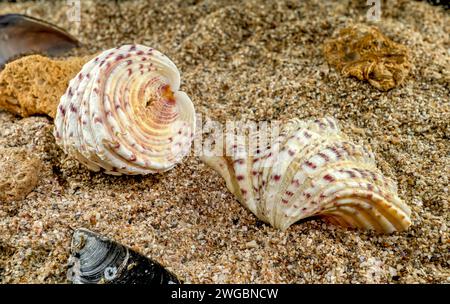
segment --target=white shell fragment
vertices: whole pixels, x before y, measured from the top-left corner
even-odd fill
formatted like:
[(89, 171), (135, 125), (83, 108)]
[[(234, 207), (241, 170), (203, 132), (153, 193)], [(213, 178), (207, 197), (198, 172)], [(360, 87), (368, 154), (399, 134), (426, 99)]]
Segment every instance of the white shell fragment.
[(398, 198), (396, 186), (392, 180), (384, 176), (376, 166), (373, 154), (361, 146), (353, 143), (340, 131), (335, 120), (330, 117), (311, 121), (292, 120), (282, 128), (280, 134), (269, 146), (261, 147), (257, 146), (249, 153), (228, 153), (230, 146), (234, 152), (245, 151), (249, 136), (238, 142), (230, 142), (228, 136), (225, 142), (217, 141), (226, 156), (203, 156), (202, 160), (221, 174), (225, 180), (228, 188), (240, 202), (260, 219), (278, 228), (284, 230), (294, 223), (302, 219), (314, 216), (324, 217), (332, 222), (349, 227), (355, 227), (389, 233), (406, 230), (411, 224), (409, 207)]
[(171, 169), (189, 152), (195, 129), (195, 110), (189, 97), (183, 92), (179, 91), (180, 83), (180, 74), (174, 63), (163, 54), (156, 50), (142, 45), (126, 45), (105, 51), (85, 64), (76, 77), (70, 81), (68, 89), (61, 99), (55, 120), (55, 137), (58, 144), (69, 154), (73, 156), (93, 171), (104, 169), (107, 174), (119, 175), (124, 174), (145, 174), (161, 172)]

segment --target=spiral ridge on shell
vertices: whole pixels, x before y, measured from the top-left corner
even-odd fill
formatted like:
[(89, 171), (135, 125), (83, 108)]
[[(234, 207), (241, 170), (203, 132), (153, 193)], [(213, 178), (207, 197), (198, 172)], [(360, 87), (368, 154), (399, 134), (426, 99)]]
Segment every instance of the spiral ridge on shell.
[[(247, 146), (248, 142), (264, 135), (262, 134), (243, 135), (236, 140), (228, 136), (223, 140), (215, 141), (224, 156), (204, 155), (202, 160), (218, 172), (225, 180), (228, 188), (240, 202), (259, 218), (275, 227), (285, 230), (294, 223), (302, 219), (316, 216), (325, 218), (332, 222), (343, 226), (375, 230), (379, 232), (390, 233), (407, 229), (411, 224), (409, 207), (398, 197), (396, 184), (390, 179), (384, 176), (376, 166), (374, 155), (365, 148), (350, 141), (345, 134), (341, 132), (335, 119), (328, 118), (306, 121), (295, 119), (283, 126), (279, 135), (267, 146), (256, 145), (251, 152)], [(229, 153), (230, 149), (236, 153)]]
[(75, 78), (70, 81), (68, 89), (61, 98), (56, 115), (54, 135), (58, 144), (69, 154), (94, 171), (102, 169), (108, 174), (118, 175), (125, 174), (145, 174), (162, 172), (170, 169), (189, 153), (195, 130), (195, 110), (190, 98), (183, 92), (179, 91), (180, 83), (180, 74), (174, 63), (159, 51), (142, 45), (126, 45), (105, 51), (85, 64)]

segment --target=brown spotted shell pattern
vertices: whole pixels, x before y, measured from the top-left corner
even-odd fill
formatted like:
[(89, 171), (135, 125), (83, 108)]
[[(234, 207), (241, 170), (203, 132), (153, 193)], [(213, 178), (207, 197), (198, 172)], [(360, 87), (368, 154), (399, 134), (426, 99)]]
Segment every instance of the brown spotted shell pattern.
[[(240, 202), (260, 219), (278, 228), (284, 230), (294, 223), (302, 219), (316, 216), (325, 218), (334, 223), (349, 227), (371, 229), (381, 232), (390, 233), (407, 229), (411, 224), (409, 207), (398, 197), (396, 186), (392, 180), (384, 176), (376, 166), (373, 154), (361, 146), (353, 143), (340, 131), (336, 121), (332, 117), (308, 121), (295, 119), (284, 125), (278, 137), (269, 146), (261, 147), (257, 145), (250, 154), (246, 149), (249, 136), (234, 141), (226, 140), (216, 142), (224, 152), (224, 156), (203, 156), (202, 160), (221, 174), (225, 180), (228, 188)], [(231, 145), (234, 153), (226, 153)]]
[(145, 174), (161, 172), (171, 169), (189, 152), (195, 129), (195, 110), (190, 98), (183, 92), (179, 91), (180, 83), (180, 74), (174, 63), (163, 54), (156, 50), (142, 45), (126, 45), (105, 51), (85, 64), (80, 72), (70, 83), (66, 92), (61, 98), (55, 121), (55, 137), (57, 142), (69, 154), (73, 156), (94, 172), (104, 168), (105, 173), (114, 175), (129, 174)]

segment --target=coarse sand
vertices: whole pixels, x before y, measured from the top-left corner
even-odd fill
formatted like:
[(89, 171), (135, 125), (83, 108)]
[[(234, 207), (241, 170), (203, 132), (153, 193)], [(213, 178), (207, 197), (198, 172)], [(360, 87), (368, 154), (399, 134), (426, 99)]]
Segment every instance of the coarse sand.
[(0, 147), (26, 148), (43, 162), (38, 185), (23, 201), (0, 203), (0, 283), (65, 283), (70, 240), (74, 228), (85, 227), (127, 245), (160, 262), (186, 282), (197, 283), (411, 283), (450, 282), (449, 235), (450, 110), (449, 100), (450, 67), (449, 50), (450, 15), (443, 8), (416, 1), (384, 1), (381, 7), (381, 20), (375, 23), (385, 35), (411, 49), (413, 67), (404, 84), (387, 92), (381, 92), (366, 82), (343, 77), (326, 63), (322, 51), (323, 42), (339, 29), (354, 24), (367, 24), (365, 1), (260, 1), (207, 1), (83, 1), (79, 24), (68, 21), (66, 1), (51, 1), (0, 3), (0, 13), (22, 13), (44, 19), (68, 30), (86, 45), (79, 53), (87, 54), (133, 42), (153, 47), (163, 52), (176, 63), (182, 74), (182, 88), (191, 98), (199, 114), (222, 123), (228, 119), (285, 120), (295, 117), (306, 118), (330, 115), (338, 119), (345, 133), (374, 151), (379, 168), (398, 183), (399, 195), (412, 209), (412, 227), (406, 232), (387, 235), (345, 229), (317, 220), (303, 221), (282, 232), (263, 223), (238, 203), (226, 187), (222, 178), (192, 155), (171, 171), (156, 175), (115, 177), (89, 171), (61, 151), (56, 145), (52, 133), (52, 119), (42, 116), (20, 118), (6, 112), (0, 112)]

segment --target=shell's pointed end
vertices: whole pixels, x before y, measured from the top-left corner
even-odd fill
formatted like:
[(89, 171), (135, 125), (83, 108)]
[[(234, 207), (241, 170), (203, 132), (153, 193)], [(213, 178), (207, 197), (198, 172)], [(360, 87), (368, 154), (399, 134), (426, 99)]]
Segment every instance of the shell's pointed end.
[(176, 284), (182, 283), (176, 276), (167, 270), (157, 262), (152, 260), (129, 248), (98, 234), (83, 228), (79, 228), (74, 232), (71, 244), (71, 254), (69, 258), (67, 277), (70, 282), (77, 284)]
[(0, 66), (3, 66), (15, 58), (19, 58), (23, 55), (36, 54), (43, 54), (56, 57), (64, 55), (72, 49), (83, 45), (73, 36), (66, 31), (53, 24), (39, 19), (24, 15), (18, 14), (7, 14), (5, 15), (0, 15)]

